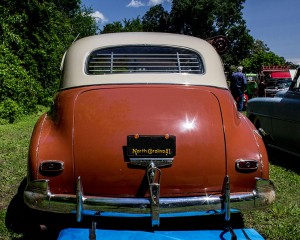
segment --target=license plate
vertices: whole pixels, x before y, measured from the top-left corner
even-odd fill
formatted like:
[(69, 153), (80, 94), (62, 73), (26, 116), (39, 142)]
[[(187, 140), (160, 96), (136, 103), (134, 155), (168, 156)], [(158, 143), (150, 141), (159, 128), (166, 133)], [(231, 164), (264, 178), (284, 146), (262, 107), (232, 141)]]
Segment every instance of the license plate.
[(127, 153), (128, 157), (141, 158), (173, 158), (176, 154), (176, 137), (172, 135), (129, 135), (127, 138)]

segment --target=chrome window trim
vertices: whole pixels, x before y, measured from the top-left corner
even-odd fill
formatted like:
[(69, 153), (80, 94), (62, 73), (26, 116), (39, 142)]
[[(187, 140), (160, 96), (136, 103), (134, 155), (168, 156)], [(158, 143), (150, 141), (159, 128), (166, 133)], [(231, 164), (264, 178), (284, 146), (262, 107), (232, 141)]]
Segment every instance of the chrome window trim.
[(175, 46), (157, 45), (120, 45), (118, 46), (113, 46), (97, 49), (90, 53), (86, 61), (86, 67), (85, 71), (87, 75), (123, 74), (146, 73), (178, 73), (201, 74), (205, 73), (203, 61), (200, 55), (194, 50), (187, 48)]

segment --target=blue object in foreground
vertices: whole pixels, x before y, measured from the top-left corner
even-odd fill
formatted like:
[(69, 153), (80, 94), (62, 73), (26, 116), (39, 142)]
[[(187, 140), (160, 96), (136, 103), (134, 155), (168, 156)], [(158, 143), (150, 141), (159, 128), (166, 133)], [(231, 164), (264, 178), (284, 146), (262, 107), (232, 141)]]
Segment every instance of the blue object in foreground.
[[(106, 240), (110, 239), (111, 240), (116, 239), (121, 240), (141, 240), (139, 239), (148, 240), (176, 240), (207, 239), (212, 240), (216, 239), (221, 240), (228, 240), (232, 237), (229, 231), (223, 230), (202, 230), (162, 231), (151, 231), (117, 230), (105, 230), (97, 229), (95, 233), (96, 233), (96, 239)], [(76, 240), (89, 239), (89, 229), (77, 228), (69, 228), (61, 231), (58, 240)], [(252, 229), (234, 229), (234, 233), (235, 233), (238, 240), (243, 240), (241, 239), (250, 240), (262, 240), (264, 239), (256, 230)]]

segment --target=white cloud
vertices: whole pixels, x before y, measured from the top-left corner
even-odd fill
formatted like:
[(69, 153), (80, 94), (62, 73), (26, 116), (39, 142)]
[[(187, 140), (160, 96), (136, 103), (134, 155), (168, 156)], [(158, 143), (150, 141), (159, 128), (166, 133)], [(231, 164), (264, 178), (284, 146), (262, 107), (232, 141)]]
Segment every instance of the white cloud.
[(135, 7), (136, 8), (144, 6), (144, 5), (141, 1), (137, 0), (131, 0), (131, 2), (126, 6), (129, 7)]
[(101, 12), (97, 11), (95, 11), (95, 12), (91, 14), (91, 18), (92, 16), (97, 22), (102, 24), (106, 22), (108, 22), (108, 20)]
[[(148, 0), (148, 1), (147, 5), (150, 6), (154, 6), (159, 4), (163, 4), (165, 2), (171, 3), (173, 1), (171, 0)], [(131, 0), (131, 2), (126, 6), (129, 7), (134, 7), (136, 8), (141, 7), (146, 5), (141, 1), (139, 0)]]
[(154, 6), (159, 4), (163, 4), (165, 2), (172, 2), (172, 0), (149, 0), (148, 3), (149, 6)]

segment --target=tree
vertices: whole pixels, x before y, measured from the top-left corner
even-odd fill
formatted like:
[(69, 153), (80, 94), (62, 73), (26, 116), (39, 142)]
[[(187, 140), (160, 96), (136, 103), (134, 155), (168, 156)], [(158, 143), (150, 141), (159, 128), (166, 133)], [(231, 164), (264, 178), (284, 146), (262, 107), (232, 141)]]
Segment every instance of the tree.
[(250, 35), (242, 15), (243, 4), (246, 0), (217, 0), (213, 1), (209, 0), (174, 0), (170, 14), (170, 28), (172, 32), (181, 33), (196, 36), (205, 39), (220, 35), (226, 35), (230, 43), (228, 52), (223, 57), (223, 59), (226, 69), (231, 65), (239, 64), (241, 60), (249, 56), (254, 40)]
[[(95, 20), (90, 15), (90, 9), (80, 8), (80, 0), (51, 0), (47, 1), (35, 0), (29, 1), (7, 0), (2, 0), (0, 7), (0, 40), (4, 47), (17, 59), (15, 68), (17, 68), (24, 73), (25, 79), (30, 79), (30, 82), (34, 81), (33, 87), (38, 87), (35, 92), (35, 96), (38, 102), (32, 101), (37, 104), (49, 105), (52, 101), (53, 94), (58, 89), (60, 77), (60, 71), (59, 71), (61, 59), (66, 49), (70, 46), (77, 36), (82, 37), (96, 33), (97, 28)], [(9, 90), (5, 88), (8, 91), (17, 91), (17, 83), (20, 83), (20, 79), (12, 76), (10, 79), (10, 85), (16, 87)], [(5, 57), (2, 53), (0, 59), (6, 61)], [(3, 95), (9, 97), (6, 93)]]
[(14, 55), (7, 47), (2, 44), (0, 46), (1, 57), (0, 60), (0, 118), (5, 119), (12, 123), (20, 116), (26, 114), (32, 113), (36, 111), (37, 107), (39, 91), (41, 91), (41, 87), (38, 82), (35, 81), (22, 66), (22, 63), (18, 56)]
[(261, 40), (255, 40), (253, 46), (252, 50), (251, 48), (251, 53), (253, 54), (257, 53), (261, 51), (267, 52), (271, 50), (270, 49), (267, 45), (268, 44), (263, 43), (265, 42)]
[(125, 19), (123, 22), (124, 23), (124, 27), (123, 31), (126, 32), (139, 32), (143, 31), (143, 25), (141, 20), (138, 16), (137, 18), (134, 18), (130, 20)]
[(142, 22), (144, 31), (151, 32), (165, 32), (169, 31), (170, 23), (170, 16), (168, 12), (164, 10), (164, 9), (161, 4), (155, 6), (150, 8), (150, 10), (146, 12), (142, 19)]
[(277, 55), (274, 52), (261, 50), (256, 52), (251, 56), (252, 57), (246, 58), (242, 61), (242, 65), (244, 66), (246, 72), (249, 72), (258, 73), (261, 71), (261, 67), (264, 66), (268, 66), (279, 65), (279, 66), (287, 64), (284, 58)]
[(171, 31), (177, 33), (181, 33), (183, 34), (197, 36), (203, 38), (207, 38), (211, 37), (215, 35), (214, 30), (214, 23), (215, 15), (214, 10), (216, 6), (215, 1), (205, 0), (173, 0), (173, 3), (170, 14), (171, 26)]
[(106, 24), (101, 32), (102, 34), (107, 33), (126, 32), (139, 32), (143, 31), (143, 25), (141, 20), (139, 17), (128, 20), (129, 19), (124, 19), (121, 23), (120, 21), (114, 22), (110, 24)]
[(115, 22), (109, 24), (106, 24), (101, 32), (102, 34), (107, 33), (123, 32), (123, 26), (121, 22), (119, 21)]
[(241, 65), (243, 65), (245, 69), (246, 73), (247, 72), (259, 73), (261, 71), (261, 67), (264, 66), (283, 65), (287, 65), (287, 64), (284, 58), (277, 55), (273, 52), (269, 50), (271, 49), (261, 40), (255, 40), (253, 44), (250, 52), (249, 57), (246, 58), (242, 60)]
[(226, 71), (230, 71), (231, 66), (236, 66), (241, 65), (242, 60), (250, 56), (253, 48), (254, 39), (249, 33), (245, 25), (241, 25), (235, 26), (230, 29), (227, 33), (227, 35), (226, 35), (229, 40), (229, 45), (228, 50), (224, 56), (223, 55), (223, 59)]
[(173, 3), (170, 15), (171, 19), (172, 31), (189, 35), (198, 36), (202, 38), (208, 38), (212, 37), (216, 35), (223, 35), (227, 33), (233, 26), (244, 25), (241, 11), (243, 7), (242, 4), (246, 0), (213, 0), (215, 1), (207, 0), (173, 0)]

